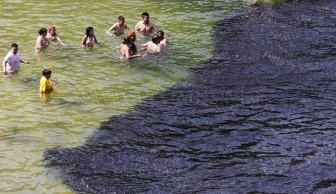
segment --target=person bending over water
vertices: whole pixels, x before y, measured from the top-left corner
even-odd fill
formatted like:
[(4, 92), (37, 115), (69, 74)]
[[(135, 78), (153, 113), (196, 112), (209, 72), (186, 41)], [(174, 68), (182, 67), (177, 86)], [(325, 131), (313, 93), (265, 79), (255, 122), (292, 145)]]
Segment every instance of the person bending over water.
[(130, 30), (126, 24), (125, 23), (125, 18), (123, 16), (119, 16), (118, 18), (118, 22), (112, 25), (112, 27), (105, 32), (110, 35), (111, 35), (115, 34), (113, 35), (119, 36), (123, 34), (124, 34), (124, 29), (126, 29)]
[(150, 41), (142, 45), (142, 47), (139, 51), (145, 50), (148, 53), (160, 53), (161, 49), (159, 45), (158, 45), (160, 42), (158, 36), (154, 35), (152, 38), (152, 41)]
[(96, 36), (94, 35), (94, 31), (93, 27), (87, 27), (86, 29), (86, 33), (82, 40), (82, 47), (85, 48), (90, 47), (88, 48), (93, 48), (93, 47), (95, 43), (101, 46), (103, 46), (99, 43), (98, 42)]
[(64, 44), (59, 37), (56, 31), (56, 27), (55, 26), (51, 26), (48, 28), (47, 39), (48, 39), (50, 43), (57, 44), (59, 43), (64, 46)]
[(43, 28), (41, 28), (38, 32), (39, 35), (36, 41), (36, 52), (38, 53), (48, 47), (49, 43), (49, 41), (46, 36), (47, 36), (47, 29)]
[(119, 59), (122, 60), (127, 60), (131, 58), (139, 57), (140, 55), (141, 54), (137, 54), (137, 49), (134, 43), (135, 39), (136, 41), (136, 36), (134, 32), (132, 31), (131, 30), (128, 34), (128, 35), (124, 40), (122, 44), (118, 47), (119, 49)]
[(50, 81), (51, 73), (52, 73), (49, 69), (45, 69), (42, 71), (42, 75), (43, 75), (40, 80), (40, 97), (47, 97), (47, 95), (49, 95), (53, 90), (53, 85), (51, 79)]
[(156, 30), (156, 27), (154, 23), (150, 22), (149, 17), (149, 13), (145, 12), (143, 13), (142, 14), (142, 21), (140, 21), (136, 24), (135, 29), (137, 31), (141, 34), (144, 35), (148, 35), (154, 31), (152, 30)]
[(11, 44), (11, 49), (7, 54), (4, 59), (3, 64), (3, 73), (5, 76), (16, 73), (20, 70), (20, 63), (24, 63), (27, 64), (30, 62), (21, 59), (18, 53), (18, 44), (14, 43)]

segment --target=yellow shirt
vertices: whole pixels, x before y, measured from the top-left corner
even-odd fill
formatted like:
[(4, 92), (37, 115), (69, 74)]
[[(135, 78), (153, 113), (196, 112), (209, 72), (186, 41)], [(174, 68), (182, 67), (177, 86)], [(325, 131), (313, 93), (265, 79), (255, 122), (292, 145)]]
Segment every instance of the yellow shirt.
[(48, 81), (43, 75), (40, 81), (40, 92), (46, 93), (51, 92), (53, 88), (52, 82), (49, 78)]

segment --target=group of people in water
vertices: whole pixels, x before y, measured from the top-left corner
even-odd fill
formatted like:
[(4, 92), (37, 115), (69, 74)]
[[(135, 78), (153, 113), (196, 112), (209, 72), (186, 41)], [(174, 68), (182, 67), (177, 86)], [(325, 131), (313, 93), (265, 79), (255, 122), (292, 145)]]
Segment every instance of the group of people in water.
[[(143, 19), (136, 24), (134, 31), (125, 24), (125, 19), (122, 15), (118, 17), (118, 21), (109, 28), (106, 32), (108, 35), (117, 36), (123, 35), (125, 29), (129, 30), (123, 41), (117, 48), (119, 51), (119, 60), (126, 60), (141, 56), (140, 52), (145, 51), (148, 53), (160, 53), (162, 48), (168, 48), (168, 42), (162, 30), (158, 30), (154, 23), (149, 20), (149, 14), (145, 12), (141, 15)], [(20, 69), (20, 63), (28, 64), (30, 62), (21, 59), (18, 53), (19, 46), (15, 43), (11, 43), (11, 49), (4, 58), (3, 65), (3, 74), (6, 76), (17, 73)], [(42, 51), (51, 44), (59, 44), (64, 45), (64, 44), (58, 35), (55, 26), (51, 26), (47, 29), (42, 27), (38, 32), (38, 36), (36, 42), (36, 52), (38, 53)], [(44, 97), (53, 91), (53, 85), (50, 79), (52, 71), (48, 69), (44, 69), (42, 72), (42, 76), (40, 80), (40, 96)], [(84, 49), (91, 48), (96, 44), (101, 45), (95, 36), (93, 27), (87, 27), (85, 34), (82, 40), (82, 46)], [(143, 36), (147, 36), (152, 35), (152, 39), (146, 43), (141, 45), (141, 49), (138, 50), (135, 44), (136, 38), (136, 32)], [(153, 36), (153, 32), (156, 32)]]

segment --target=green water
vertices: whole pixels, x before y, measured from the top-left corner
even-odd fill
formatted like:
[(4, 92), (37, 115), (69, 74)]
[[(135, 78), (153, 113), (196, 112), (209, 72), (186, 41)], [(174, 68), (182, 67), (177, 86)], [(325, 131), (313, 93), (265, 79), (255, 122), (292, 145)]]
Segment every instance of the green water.
[[(22, 59), (30, 60), (30, 64), (22, 64), (20, 72), (12, 77), (0, 79), (0, 130), (0, 193), (72, 193), (57, 179), (55, 174), (44, 168), (42, 158), (44, 150), (55, 146), (72, 147), (82, 144), (99, 126), (101, 122), (106, 120), (112, 115), (125, 114), (136, 104), (146, 98), (166, 89), (184, 79), (188, 76), (188, 69), (194, 65), (203, 63), (210, 58), (212, 49), (211, 36), (212, 29), (216, 22), (247, 3), (243, 1), (171, 1), (167, 2), (151, 1), (72, 1), (2, 0), (0, 4), (1, 21), (0, 36), (0, 50), (3, 56), (9, 51), (11, 42), (19, 43), (19, 53)], [(140, 19), (140, 15), (144, 11), (149, 12), (153, 22), (168, 34), (171, 46), (160, 56), (148, 56), (125, 62), (118, 61), (115, 49), (120, 43), (122, 39), (108, 36), (105, 32), (116, 20), (119, 15), (123, 15), (126, 19), (126, 24), (133, 28)], [(36, 54), (34, 48), (39, 28), (56, 25), (58, 33), (65, 44), (64, 47), (51, 45), (44, 54)], [(46, 102), (38, 98), (39, 81), (41, 77), (41, 71), (45, 68), (49, 68), (53, 71), (52, 78), (56, 84), (51, 98)], [(81, 40), (87, 26), (93, 26), (98, 40), (104, 47), (97, 46), (91, 51), (82, 51), (81, 46)], [(136, 41), (138, 46), (147, 40), (141, 38)]]

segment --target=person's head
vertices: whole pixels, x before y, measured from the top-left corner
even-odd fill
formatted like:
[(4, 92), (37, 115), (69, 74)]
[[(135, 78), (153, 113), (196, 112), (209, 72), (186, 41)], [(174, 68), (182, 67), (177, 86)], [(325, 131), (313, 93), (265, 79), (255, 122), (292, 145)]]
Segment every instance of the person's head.
[(157, 33), (158, 38), (161, 40), (165, 39), (164, 38), (164, 32), (161, 30), (160, 29)]
[(159, 44), (160, 42), (160, 41), (157, 35), (153, 35), (152, 38), (152, 42), (156, 44)]
[(54, 36), (55, 34), (56, 36), (56, 27), (54, 26), (50, 26), (48, 29), (48, 33)]
[(50, 79), (51, 75), (52, 71), (51, 73), (51, 70), (47, 69), (45, 69), (42, 71), (42, 75), (47, 79)]
[(136, 41), (136, 35), (134, 31), (129, 31), (127, 35), (127, 37), (130, 37), (133, 42)]
[(86, 36), (92, 36), (94, 34), (94, 30), (93, 27), (87, 27), (86, 30)]
[(43, 36), (47, 35), (47, 29), (45, 28), (41, 28), (38, 32), (38, 34)]
[(124, 38), (123, 44), (125, 44), (129, 46), (132, 45), (133, 41), (133, 38), (129, 36), (126, 36), (128, 37)]
[(125, 18), (123, 16), (119, 16), (118, 19), (118, 23), (122, 25), (125, 23)]
[(17, 54), (18, 50), (18, 44), (14, 43), (12, 43), (11, 46), (11, 50), (13, 54)]
[(149, 13), (145, 12), (143, 12), (142, 15), (143, 21), (146, 23), (150, 22), (149, 21)]

